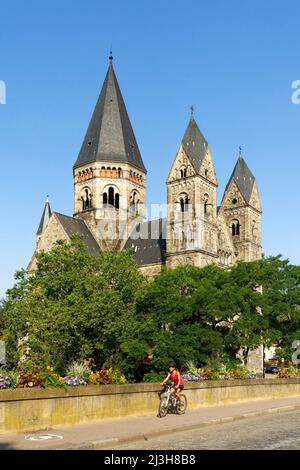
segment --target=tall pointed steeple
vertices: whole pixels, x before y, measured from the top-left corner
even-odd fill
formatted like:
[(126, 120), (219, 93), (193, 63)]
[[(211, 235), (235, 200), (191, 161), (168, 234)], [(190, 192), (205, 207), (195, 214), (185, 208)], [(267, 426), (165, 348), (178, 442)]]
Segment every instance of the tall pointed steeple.
[(49, 196), (47, 196), (43, 212), (38, 229), (36, 235), (39, 236), (43, 233), (47, 225), (52, 214), (49, 202)]
[(255, 181), (255, 177), (254, 176), (247, 165), (243, 157), (241, 146), (239, 149), (239, 157), (233, 171), (225, 190), (225, 194), (231, 183), (233, 179), (234, 180), (246, 201), (248, 203), (249, 203), (253, 189)]
[(194, 167), (196, 173), (199, 173), (200, 168), (203, 160), (207, 152), (208, 143), (203, 135), (200, 130), (194, 118), (194, 109), (195, 108), (191, 107), (191, 115), (190, 120), (182, 140), (182, 145), (186, 153)]
[(93, 113), (89, 126), (76, 162), (74, 168), (97, 161), (126, 162), (145, 172), (146, 171), (131, 124), (112, 64), (113, 58), (110, 51), (109, 61), (109, 65), (105, 80)]

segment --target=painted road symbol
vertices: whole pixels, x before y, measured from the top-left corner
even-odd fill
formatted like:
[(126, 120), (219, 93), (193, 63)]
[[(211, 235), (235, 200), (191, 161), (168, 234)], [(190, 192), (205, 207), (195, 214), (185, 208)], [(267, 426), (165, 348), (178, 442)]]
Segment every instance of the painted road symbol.
[(63, 438), (63, 436), (52, 434), (42, 434), (40, 435), (36, 434), (32, 434), (34, 435), (29, 435), (25, 436), (25, 440), (36, 441), (56, 440), (64, 439)]

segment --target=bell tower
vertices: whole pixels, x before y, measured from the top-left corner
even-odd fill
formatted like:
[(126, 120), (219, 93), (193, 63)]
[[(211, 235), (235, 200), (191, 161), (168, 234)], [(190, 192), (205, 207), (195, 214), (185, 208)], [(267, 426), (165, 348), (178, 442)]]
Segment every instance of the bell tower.
[(262, 244), (261, 229), (262, 209), (256, 179), (248, 167), (243, 157), (241, 146), (240, 148), (239, 157), (225, 190), (222, 202), (221, 208), (225, 218), (227, 226), (231, 234), (235, 250), (235, 254), (238, 260), (247, 261), (253, 261), (261, 258), (262, 254)]
[(146, 198), (146, 171), (129, 118), (113, 67), (113, 58), (110, 52), (108, 70), (79, 154), (73, 169), (74, 181), (74, 217), (84, 219), (96, 238), (102, 249), (122, 248), (128, 237), (134, 225), (144, 219)]
[(218, 185), (210, 148), (208, 143), (201, 132), (194, 118), (192, 107), (192, 114), (183, 138), (176, 155), (167, 180), (168, 210), (167, 235), (167, 263), (171, 268), (179, 264), (191, 264), (202, 266), (215, 259), (217, 263), (217, 189)]

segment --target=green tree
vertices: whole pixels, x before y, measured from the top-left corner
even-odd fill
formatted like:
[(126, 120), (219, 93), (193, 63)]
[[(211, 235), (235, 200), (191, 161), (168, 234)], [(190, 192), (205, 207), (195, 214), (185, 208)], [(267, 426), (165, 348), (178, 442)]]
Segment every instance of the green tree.
[(169, 361), (173, 360), (182, 365), (191, 360), (201, 363), (206, 363), (209, 359), (219, 357), (225, 354), (224, 333), (236, 313), (237, 297), (235, 289), (230, 283), (229, 272), (212, 265), (204, 268), (189, 266), (179, 267), (173, 270), (165, 270), (150, 283), (139, 300), (137, 308), (137, 316), (143, 327), (137, 334), (144, 346), (144, 355), (145, 364), (151, 363), (151, 367), (158, 371), (164, 369)]
[[(37, 271), (28, 277), (24, 276), (12, 290), (8, 292), (8, 298), (2, 311), (5, 338), (10, 338), (9, 347), (12, 363), (17, 364), (17, 339), (28, 333), (26, 348), (30, 348), (29, 356), (32, 361), (38, 364), (46, 362), (51, 363), (60, 371), (70, 362), (89, 357), (100, 365), (117, 363), (120, 359), (123, 332), (131, 322), (134, 316), (137, 293), (143, 285), (144, 280), (129, 252), (104, 252), (97, 255), (91, 255), (85, 250), (82, 240), (75, 236), (70, 243), (59, 240), (50, 252), (41, 252), (37, 254)], [(14, 324), (16, 317), (18, 322)]]

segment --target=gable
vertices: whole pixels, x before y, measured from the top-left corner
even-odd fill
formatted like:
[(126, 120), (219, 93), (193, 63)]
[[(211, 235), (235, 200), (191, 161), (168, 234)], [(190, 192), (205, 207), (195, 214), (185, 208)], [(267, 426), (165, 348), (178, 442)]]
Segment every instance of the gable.
[(175, 181), (181, 178), (181, 170), (185, 168), (186, 170), (186, 177), (193, 176), (196, 174), (195, 170), (184, 149), (182, 145), (180, 145), (179, 149), (176, 155), (167, 179), (167, 182), (170, 182)]
[(255, 181), (252, 192), (250, 198), (249, 204), (254, 208), (260, 212), (262, 211), (262, 208), (259, 195), (258, 188), (256, 182), (257, 181)]
[(202, 161), (200, 168), (200, 175), (204, 178), (216, 185), (218, 185), (218, 183), (212, 157), (209, 147), (207, 147), (206, 153)]
[(226, 188), (223, 198), (221, 206), (224, 209), (231, 209), (235, 207), (243, 206), (247, 203), (244, 197), (237, 184), (234, 180), (231, 180), (230, 184), (229, 184), (228, 188)]

